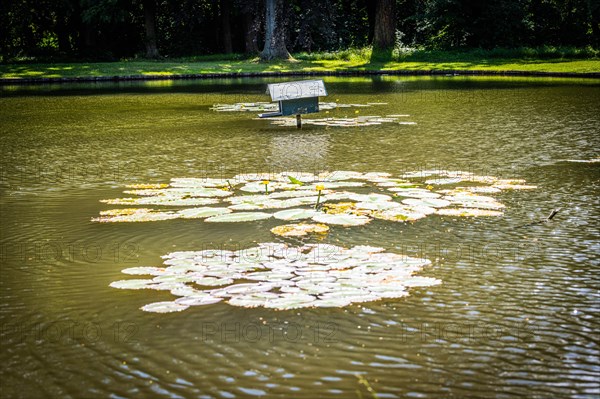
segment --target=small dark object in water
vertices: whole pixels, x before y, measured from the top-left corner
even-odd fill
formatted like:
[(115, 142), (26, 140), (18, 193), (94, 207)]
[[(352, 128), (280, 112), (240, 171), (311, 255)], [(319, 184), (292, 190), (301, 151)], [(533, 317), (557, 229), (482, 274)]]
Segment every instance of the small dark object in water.
[(548, 221), (552, 219), (561, 209), (562, 208), (556, 208), (558, 209), (554, 209), (549, 216), (548, 216), (546, 220)]
[(561, 209), (562, 208), (557, 208), (553, 210), (552, 211), (546, 219), (541, 220), (530, 223), (516, 227), (519, 228), (524, 227), (528, 227), (534, 225), (540, 224), (548, 222), (554, 218), (554, 216), (556, 216)]

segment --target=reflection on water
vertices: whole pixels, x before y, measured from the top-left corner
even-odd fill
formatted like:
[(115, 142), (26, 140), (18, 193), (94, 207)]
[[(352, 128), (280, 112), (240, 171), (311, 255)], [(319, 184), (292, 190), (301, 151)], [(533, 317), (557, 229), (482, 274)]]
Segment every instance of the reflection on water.
[[(600, 394), (598, 329), (600, 232), (597, 228), (600, 178), (599, 163), (574, 163), (565, 160), (598, 158), (600, 145), (600, 84), (595, 80), (470, 78), (379, 78), (326, 79), (330, 99), (346, 103), (387, 102), (368, 113), (409, 115), (415, 126), (384, 125), (350, 129), (281, 128), (247, 114), (210, 112), (212, 104), (266, 100), (264, 80), (184, 82), (155, 86), (132, 83), (2, 88), (0, 101), (1, 189), (0, 349), (1, 397), (247, 397), (252, 396), (343, 397), (371, 397), (356, 375), (362, 375), (381, 397), (593, 397)], [(503, 192), (498, 199), (507, 206), (504, 218), (466, 219), (433, 216), (410, 224), (375, 222), (357, 229), (334, 229), (324, 242), (341, 246), (378, 245), (389, 251), (431, 259), (434, 263), (421, 274), (441, 279), (444, 284), (415, 290), (409, 298), (356, 305), (341, 309), (304, 309), (289, 311), (236, 308), (222, 303), (169, 315), (147, 314), (136, 309), (148, 302), (147, 292), (117, 291), (107, 286), (127, 267), (161, 264), (160, 256), (178, 250), (214, 248), (249, 248), (256, 242), (279, 241), (268, 231), (275, 224), (263, 220), (234, 226), (182, 220), (134, 224), (93, 224), (89, 220), (105, 208), (98, 199), (118, 197), (127, 183), (166, 182), (172, 177), (229, 177), (239, 173), (292, 170), (311, 172), (327, 170), (385, 171), (397, 175), (420, 168), (438, 168), (525, 179), (539, 189)], [(553, 222), (521, 227), (561, 207)], [(156, 301), (169, 300), (171, 294), (156, 292)], [(334, 110), (331, 116), (346, 117), (347, 110)]]
[(330, 151), (329, 146), (330, 136), (326, 131), (315, 131), (308, 132), (288, 132), (281, 135), (273, 135), (269, 146), (270, 156), (267, 162), (273, 171), (300, 170), (309, 173), (318, 173), (325, 170), (326, 161)]

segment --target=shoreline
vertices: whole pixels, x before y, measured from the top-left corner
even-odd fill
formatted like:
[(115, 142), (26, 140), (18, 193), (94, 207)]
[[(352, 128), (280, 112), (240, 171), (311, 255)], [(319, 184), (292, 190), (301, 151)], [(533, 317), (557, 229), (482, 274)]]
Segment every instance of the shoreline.
[(74, 83), (136, 81), (169, 80), (192, 80), (245, 78), (268, 77), (293, 77), (298, 76), (315, 77), (338, 76), (381, 76), (385, 75), (408, 76), (497, 76), (550, 77), (573, 78), (600, 79), (600, 72), (561, 72), (505, 70), (507, 71), (489, 70), (363, 70), (359, 71), (296, 71), (274, 72), (232, 72), (164, 75), (129, 75), (62, 77), (32, 78), (0, 78), (0, 86), (57, 83)]

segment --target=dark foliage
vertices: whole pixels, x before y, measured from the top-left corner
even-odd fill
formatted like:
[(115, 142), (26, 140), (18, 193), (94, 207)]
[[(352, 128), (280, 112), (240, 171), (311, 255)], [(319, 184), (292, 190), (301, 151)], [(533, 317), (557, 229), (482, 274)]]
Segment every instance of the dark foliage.
[[(7, 61), (17, 58), (32, 58), (54, 60), (96, 59), (109, 60), (158, 54), (163, 57), (188, 56), (231, 52), (257, 54), (264, 46), (264, 0), (7, 0), (0, 2), (0, 59)], [(280, 25), (285, 26), (285, 47), (293, 52), (331, 51), (374, 44), (379, 47), (376, 33), (387, 32), (383, 44), (389, 43), (389, 32), (394, 31), (396, 45), (438, 50), (461, 48), (503, 48), (549, 46), (599, 47), (600, 43), (600, 0), (320, 0), (286, 0)], [(377, 13), (378, 7), (390, 7), (391, 13)], [(381, 15), (393, 15), (392, 20), (383, 20)], [(150, 30), (149, 21), (155, 21)]]

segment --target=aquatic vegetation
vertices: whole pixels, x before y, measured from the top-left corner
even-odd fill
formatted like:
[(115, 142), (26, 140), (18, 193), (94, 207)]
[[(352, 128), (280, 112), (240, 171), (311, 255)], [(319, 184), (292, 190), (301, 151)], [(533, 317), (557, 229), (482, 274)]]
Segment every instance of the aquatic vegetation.
[(312, 217), (312, 220), (321, 223), (336, 225), (349, 226), (354, 226), (363, 225), (369, 223), (372, 219), (366, 216), (349, 213), (339, 213), (335, 214), (323, 213), (321, 212)]
[(142, 307), (141, 309), (148, 312), (163, 313), (177, 312), (182, 311), (190, 307), (176, 302), (166, 301), (164, 302), (158, 302), (149, 304)]
[(448, 208), (444, 209), (437, 209), (435, 213), (439, 215), (450, 216), (472, 217), (483, 216), (502, 216), (503, 213), (499, 211), (481, 209), (471, 208)]
[(193, 206), (206, 205), (218, 203), (218, 200), (207, 198), (198, 198), (167, 196), (147, 196), (149, 197), (131, 198), (122, 198), (103, 200), (101, 202), (112, 205), (151, 205), (174, 206)]
[[(399, 124), (412, 125), (416, 124), (415, 122), (403, 121), (397, 119), (407, 117), (410, 115), (398, 115), (376, 116), (361, 116), (353, 118), (316, 118), (318, 119), (302, 118), (302, 125), (310, 125), (332, 127), (358, 127), (374, 125), (379, 125), (385, 123), (395, 123)], [(255, 103), (215, 104), (209, 109), (219, 112), (253, 112), (255, 113), (268, 111), (271, 112), (279, 111), (279, 107), (277, 103), (257, 102)], [(319, 110), (323, 111), (327, 111), (339, 108), (363, 108), (381, 105), (385, 105), (385, 103), (349, 104), (343, 104), (335, 102), (319, 102)], [(272, 117), (268, 118), (272, 124), (288, 127), (297, 127), (296, 117)], [(258, 120), (263, 120), (263, 118), (254, 118)], [(359, 113), (358, 109), (355, 113)]]
[(294, 208), (292, 209), (288, 209), (276, 212), (272, 215), (277, 219), (284, 220), (288, 221), (293, 220), (307, 219), (311, 218), (319, 212), (313, 209)]
[[(144, 311), (157, 313), (178, 312), (193, 306), (205, 306), (223, 301), (233, 306), (252, 307), (262, 307), (281, 310), (309, 307), (342, 307), (358, 303), (405, 297), (411, 287), (427, 287), (442, 283), (438, 279), (414, 275), (425, 266), (430, 264), (429, 260), (385, 252), (383, 248), (358, 246), (349, 249), (328, 244), (308, 244), (298, 247), (277, 243), (262, 243), (255, 247), (236, 251), (214, 250), (172, 252), (164, 256), (164, 268), (142, 267), (125, 269), (123, 273), (136, 275), (146, 273), (153, 279), (136, 279), (115, 281), (109, 285), (114, 288), (139, 290), (144, 289), (170, 289), (172, 294), (179, 297), (175, 300), (152, 303), (141, 307)], [(177, 266), (183, 262), (192, 269), (184, 272)]]
[(429, 213), (424, 212), (422, 208), (406, 206), (388, 209), (381, 211), (376, 211), (371, 215), (375, 218), (390, 221), (402, 222), (413, 221), (426, 217)]
[(212, 217), (232, 212), (232, 210), (227, 208), (207, 207), (202, 207), (200, 208), (189, 208), (178, 211), (178, 215), (182, 218), (190, 219), (201, 218), (205, 218)]
[[(222, 104), (216, 104), (211, 107), (210, 110), (221, 112), (260, 112), (271, 111), (269, 112), (279, 111), (278, 103), (264, 102), (244, 102), (246, 103)], [(369, 107), (379, 105), (386, 105), (387, 103), (348, 104), (333, 102), (319, 102), (319, 110), (323, 111), (328, 110), (332, 110), (338, 108), (365, 107)], [(407, 116), (409, 115), (395, 115), (395, 117), (400, 117)]]
[(271, 231), (273, 234), (278, 235), (284, 237), (292, 237), (305, 236), (311, 233), (325, 234), (329, 231), (329, 227), (324, 224), (308, 224), (301, 223), (297, 224), (291, 224), (279, 226), (272, 228)]
[[(502, 216), (505, 205), (489, 195), (500, 193), (506, 190), (527, 190), (536, 188), (521, 179), (502, 179), (492, 176), (479, 176), (463, 171), (424, 170), (404, 173), (399, 178), (385, 172), (335, 171), (315, 174), (290, 171), (278, 173), (257, 173), (235, 176), (229, 179), (219, 178), (173, 178), (169, 184), (161, 183), (138, 184), (129, 186), (125, 192), (138, 197), (101, 200), (105, 204), (129, 206), (125, 208), (101, 211), (100, 216), (91, 220), (95, 222), (143, 222), (178, 219), (202, 219), (207, 222), (248, 222), (273, 218), (286, 221), (309, 219), (319, 223), (349, 227), (367, 224), (374, 219), (395, 222), (412, 222), (430, 215), (477, 217)], [(132, 208), (137, 205), (167, 207), (168, 209)]]
[(127, 185), (124, 187), (135, 189), (160, 189), (170, 187), (168, 186), (170, 185), (161, 183), (157, 184), (153, 184), (152, 183), (148, 184), (135, 184)]
[(204, 220), (207, 222), (241, 222), (261, 220), (270, 218), (274, 215), (268, 213), (260, 212), (238, 212), (236, 213), (224, 214), (211, 217)]
[[(415, 125), (415, 122), (403, 121), (398, 121), (397, 117), (365, 116), (360, 116), (353, 118), (332, 118), (334, 117), (313, 119), (307, 118), (302, 118), (302, 125), (310, 125), (332, 127), (360, 127), (376, 125), (380, 125), (384, 123), (393, 123), (405, 125)], [(287, 127), (296, 127), (296, 117), (273, 117), (269, 118), (272, 124)]]
[(108, 223), (111, 222), (143, 222), (167, 220), (175, 219), (180, 217), (176, 212), (166, 211), (168, 212), (163, 212), (145, 208), (141, 208), (133, 210), (129, 208), (127, 209), (118, 209), (100, 212), (102, 216), (90, 219), (94, 222)]

